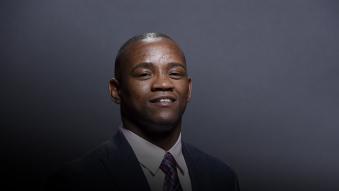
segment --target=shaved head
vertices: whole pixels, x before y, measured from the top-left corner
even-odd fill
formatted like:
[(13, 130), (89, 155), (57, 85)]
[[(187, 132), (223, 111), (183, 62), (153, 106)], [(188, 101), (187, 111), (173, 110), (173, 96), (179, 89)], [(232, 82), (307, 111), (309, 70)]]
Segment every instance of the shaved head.
[[(125, 54), (128, 50), (131, 45), (138, 42), (143, 41), (153, 40), (161, 38), (166, 39), (171, 41), (175, 44), (177, 44), (172, 38), (165, 34), (161, 33), (149, 32), (150, 33), (146, 33), (134, 36), (125, 42), (119, 49), (117, 55), (115, 59), (115, 71), (114, 76), (115, 74), (115, 79), (120, 80), (121, 66), (122, 63), (126, 54)], [(178, 45), (177, 45), (180, 50), (181, 50), (183, 58), (185, 59), (184, 53), (182, 51), (179, 47)]]

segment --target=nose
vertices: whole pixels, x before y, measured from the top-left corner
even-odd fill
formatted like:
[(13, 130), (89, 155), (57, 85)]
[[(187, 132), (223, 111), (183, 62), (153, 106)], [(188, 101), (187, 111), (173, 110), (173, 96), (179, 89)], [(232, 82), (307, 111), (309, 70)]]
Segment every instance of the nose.
[(154, 79), (151, 90), (154, 91), (172, 91), (174, 88), (173, 84), (170, 78), (166, 75), (159, 75)]

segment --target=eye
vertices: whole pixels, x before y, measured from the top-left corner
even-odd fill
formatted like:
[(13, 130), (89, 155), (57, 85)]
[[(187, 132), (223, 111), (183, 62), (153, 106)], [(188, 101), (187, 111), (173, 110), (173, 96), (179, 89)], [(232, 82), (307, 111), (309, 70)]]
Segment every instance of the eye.
[(150, 73), (142, 73), (137, 75), (140, 77), (144, 77), (150, 75)]
[(139, 79), (144, 80), (148, 79), (152, 77), (152, 73), (150, 72), (139, 72), (141, 73), (136, 73), (134, 76)]
[(170, 77), (174, 79), (180, 79), (184, 77), (185, 77), (186, 73), (185, 75), (185, 72), (181, 71), (171, 71), (169, 74)]
[(171, 72), (170, 75), (177, 76), (179, 76), (181, 74), (177, 72)]
[(149, 63), (143, 63), (141, 64), (140, 64), (133, 68), (130, 74), (131, 74), (131, 76), (137, 80), (145, 80), (153, 77), (154, 72), (153, 67), (149, 66)]

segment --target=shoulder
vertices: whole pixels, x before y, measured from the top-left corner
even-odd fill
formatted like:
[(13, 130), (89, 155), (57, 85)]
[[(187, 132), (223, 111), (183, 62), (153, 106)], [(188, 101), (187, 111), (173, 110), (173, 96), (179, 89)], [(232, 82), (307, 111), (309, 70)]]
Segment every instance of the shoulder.
[(65, 164), (57, 171), (50, 176), (47, 181), (45, 186), (46, 190), (77, 190), (82, 189), (87, 190), (93, 185), (106, 185), (105, 182), (112, 178), (110, 173), (108, 169), (109, 167), (107, 162), (112, 155), (117, 155), (118, 150), (112, 139), (103, 143), (94, 149), (82, 156), (76, 159)]
[(208, 154), (197, 148), (189, 144), (185, 143), (184, 142), (183, 147), (184, 156), (186, 153), (187, 159), (187, 165), (195, 169), (194, 173), (199, 175), (200, 178), (209, 183), (209, 188), (212, 185), (218, 188), (223, 188), (225, 187), (231, 190), (237, 190), (239, 189), (237, 176), (235, 172), (229, 165), (217, 158)]
[(78, 171), (80, 171), (84, 169), (91, 171), (99, 170), (106, 167), (107, 161), (112, 155), (116, 155), (117, 151), (118, 153), (118, 149), (117, 147), (112, 140), (109, 140), (104, 142), (95, 148), (90, 151), (86, 153), (82, 156), (72, 161), (65, 164), (64, 169), (72, 169)]

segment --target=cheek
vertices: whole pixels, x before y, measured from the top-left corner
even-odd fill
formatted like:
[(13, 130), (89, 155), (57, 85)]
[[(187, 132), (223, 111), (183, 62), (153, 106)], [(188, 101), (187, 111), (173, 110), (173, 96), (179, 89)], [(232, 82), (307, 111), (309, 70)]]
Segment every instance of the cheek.
[(146, 96), (149, 91), (149, 85), (146, 83), (139, 82), (129, 83), (128, 86), (130, 88), (127, 88), (128, 95), (132, 101), (134, 100), (139, 101), (143, 101), (141, 100), (147, 99), (147, 96)]
[(179, 87), (177, 88), (179, 93), (182, 100), (187, 100), (187, 99), (189, 95), (189, 84), (187, 83), (182, 83), (176, 87)]

